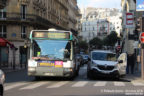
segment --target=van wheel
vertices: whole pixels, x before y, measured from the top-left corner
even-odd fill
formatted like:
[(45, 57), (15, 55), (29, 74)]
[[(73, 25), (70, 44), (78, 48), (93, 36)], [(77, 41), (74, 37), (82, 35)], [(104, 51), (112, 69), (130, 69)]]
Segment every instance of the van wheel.
[(118, 82), (120, 80), (120, 76), (116, 76), (115, 78)]
[(0, 96), (3, 96), (3, 86), (0, 86)]
[(92, 78), (92, 73), (89, 71), (87, 71), (87, 78), (92, 79), (93, 77)]

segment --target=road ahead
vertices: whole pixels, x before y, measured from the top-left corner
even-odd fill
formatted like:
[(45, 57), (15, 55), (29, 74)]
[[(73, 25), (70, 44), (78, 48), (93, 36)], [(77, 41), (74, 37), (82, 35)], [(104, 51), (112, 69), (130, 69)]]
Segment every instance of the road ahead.
[(40, 81), (35, 81), (34, 78), (30, 77), (27, 76), (26, 70), (21, 70), (23, 71), (9, 73), (6, 75), (5, 92), (4, 96), (144, 96), (144, 84), (139, 82), (132, 82), (125, 80), (118, 80), (120, 81), (112, 80), (105, 80), (105, 78), (100, 80), (91, 80), (87, 79), (86, 74), (86, 66), (80, 68), (79, 76), (72, 81), (65, 80), (58, 78), (52, 78), (54, 79), (47, 78)]

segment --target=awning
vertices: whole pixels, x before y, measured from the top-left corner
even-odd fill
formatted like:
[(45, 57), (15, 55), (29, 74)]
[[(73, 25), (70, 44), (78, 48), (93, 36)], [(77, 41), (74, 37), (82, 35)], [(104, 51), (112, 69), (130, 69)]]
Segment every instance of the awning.
[(0, 46), (6, 46), (7, 42), (2, 38), (0, 38)]
[(0, 46), (6, 46), (7, 44), (10, 45), (11, 48), (15, 47), (14, 44), (13, 44), (7, 40), (3, 38), (0, 38)]

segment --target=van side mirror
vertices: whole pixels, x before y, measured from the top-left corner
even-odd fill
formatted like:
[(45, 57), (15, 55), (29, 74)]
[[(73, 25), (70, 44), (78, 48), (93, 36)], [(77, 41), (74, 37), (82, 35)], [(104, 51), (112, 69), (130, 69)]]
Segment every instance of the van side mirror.
[(92, 58), (88, 57), (88, 61), (91, 61), (91, 59)]
[(123, 63), (123, 60), (119, 60), (118, 63)]

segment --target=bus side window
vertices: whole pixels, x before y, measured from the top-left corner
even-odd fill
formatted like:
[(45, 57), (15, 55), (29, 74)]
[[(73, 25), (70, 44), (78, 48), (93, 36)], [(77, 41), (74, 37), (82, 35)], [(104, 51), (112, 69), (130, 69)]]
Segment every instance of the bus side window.
[(70, 58), (70, 55), (71, 51), (70, 53), (71, 47), (71, 46), (70, 42), (68, 42), (65, 48), (64, 53), (64, 58)]
[(33, 42), (34, 53), (34, 57), (40, 56), (41, 50), (37, 43), (34, 41), (33, 40), (34, 44)]

